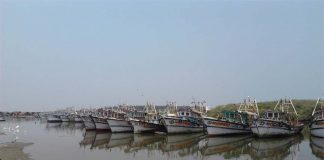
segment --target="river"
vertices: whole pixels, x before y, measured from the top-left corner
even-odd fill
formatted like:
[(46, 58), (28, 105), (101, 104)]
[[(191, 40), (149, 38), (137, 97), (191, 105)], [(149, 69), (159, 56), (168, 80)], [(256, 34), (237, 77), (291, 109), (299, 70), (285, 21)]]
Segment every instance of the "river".
[[(250, 135), (236, 136), (209, 137), (201, 133), (197, 134), (164, 135), (154, 134), (140, 134), (124, 133), (114, 134), (110, 133), (86, 132), (83, 128), (83, 124), (67, 123), (48, 123), (44, 121), (33, 119), (29, 120), (21, 119), (12, 119), (4, 122), (0, 122), (0, 160), (13, 159), (56, 160), (58, 159), (77, 160), (88, 160), (92, 159), (101, 160), (111, 159), (116, 160), (125, 160), (136, 159), (140, 160), (151, 159), (158, 159), (162, 160), (169, 159), (177, 159), (190, 160), (202, 159), (206, 160), (229, 159), (298, 159), (303, 160), (320, 159), (324, 159), (324, 139), (309, 136), (308, 128), (304, 129), (302, 134), (289, 137), (260, 139)], [(17, 145), (22, 146), (20, 150), (9, 145), (20, 143), (27, 145)], [(8, 148), (17, 149), (13, 151), (9, 150)], [(18, 158), (13, 156), (19, 156)]]

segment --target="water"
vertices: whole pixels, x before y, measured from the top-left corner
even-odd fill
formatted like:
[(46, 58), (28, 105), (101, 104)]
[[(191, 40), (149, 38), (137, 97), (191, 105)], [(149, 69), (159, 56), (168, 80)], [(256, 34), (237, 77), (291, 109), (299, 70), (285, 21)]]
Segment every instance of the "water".
[(66, 123), (56, 123), (49, 124), (39, 120), (20, 120), (16, 119), (0, 123), (0, 131), (6, 134), (0, 134), (0, 143), (10, 142), (14, 141), (19, 142), (32, 142), (33, 144), (25, 147), (23, 151), (28, 154), (32, 159), (39, 160), (53, 160), (62, 159), (77, 160), (94, 159), (98, 160), (115, 159), (127, 160), (134, 159), (142, 160), (147, 159), (203, 159), (207, 160), (222, 159), (296, 159), (304, 160), (319, 159), (324, 158), (324, 139), (312, 137), (310, 138), (306, 128), (303, 132), (303, 134), (290, 137), (270, 139), (259, 139), (249, 136), (234, 136), (208, 137), (202, 134), (165, 135), (151, 134), (137, 134), (123, 133), (115, 134), (107, 133), (85, 132), (82, 124)]

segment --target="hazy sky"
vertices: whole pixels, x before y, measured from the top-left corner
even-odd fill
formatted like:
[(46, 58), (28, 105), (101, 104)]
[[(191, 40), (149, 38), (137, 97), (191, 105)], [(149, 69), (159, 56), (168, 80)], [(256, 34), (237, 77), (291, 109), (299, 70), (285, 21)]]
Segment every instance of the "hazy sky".
[(121, 103), (140, 104), (151, 101), (157, 104), (164, 104), (169, 100), (175, 101), (179, 104), (189, 104), (193, 97), (197, 100), (206, 100), (210, 106), (232, 102), (240, 102), (242, 98), (250, 95), (260, 101), (272, 100), (284, 97), (310, 99), (324, 94), (324, 1), (272, 0), (259, 1), (255, 0), (238, 1), (226, 0), (204, 1), (198, 0), (192, 1), (178, 0), (118, 1), (40, 0), (0, 0), (0, 110), (43, 110), (69, 106), (87, 106), (112, 105)]

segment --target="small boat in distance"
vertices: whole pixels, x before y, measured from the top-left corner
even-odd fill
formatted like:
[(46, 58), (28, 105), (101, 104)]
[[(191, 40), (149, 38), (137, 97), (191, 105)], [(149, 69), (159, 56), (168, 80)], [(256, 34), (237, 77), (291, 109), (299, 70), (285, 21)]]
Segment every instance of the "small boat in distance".
[(318, 98), (316, 104), (312, 113), (312, 119), (310, 125), (309, 123), (309, 127), (311, 135), (318, 137), (324, 137), (324, 98)]
[(289, 135), (300, 133), (303, 128), (303, 124), (301, 124), (298, 120), (298, 115), (296, 110), (291, 100), (284, 99), (280, 99), (274, 108), (274, 110), (268, 110), (261, 116), (254, 120), (251, 126), (251, 129), (253, 133), (259, 137), (271, 137)]
[(256, 100), (252, 101), (251, 100), (249, 96), (248, 99), (244, 99), (244, 100), (239, 107), (238, 111), (223, 111), (223, 113), (214, 118), (215, 117), (204, 117), (204, 123), (207, 129), (208, 136), (209, 135), (220, 135), (241, 134), (247, 134), (252, 133), (249, 125), (249, 121), (255, 116), (257, 115), (258, 111), (257, 104)]

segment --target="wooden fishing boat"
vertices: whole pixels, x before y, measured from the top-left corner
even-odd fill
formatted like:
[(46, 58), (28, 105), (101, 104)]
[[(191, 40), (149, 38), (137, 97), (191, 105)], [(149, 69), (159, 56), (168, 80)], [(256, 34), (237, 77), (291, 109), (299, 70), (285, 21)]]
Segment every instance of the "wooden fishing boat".
[(310, 125), (309, 123), (309, 127), (311, 135), (318, 137), (324, 137), (324, 98), (318, 98), (316, 104), (312, 113), (312, 119)]
[(90, 118), (91, 116), (93, 123), (94, 121), (95, 127), (95, 129), (98, 131), (109, 131), (111, 129), (107, 121), (107, 118), (102, 116), (92, 116), (91, 114)]
[[(154, 104), (148, 102), (145, 106), (143, 112), (138, 112), (136, 111), (132, 113), (132, 118), (130, 119), (130, 123), (131, 123), (133, 127), (134, 133), (145, 133), (152, 132), (152, 133), (156, 131), (158, 123), (157, 117), (157, 112)], [(139, 114), (143, 115), (139, 117), (140, 116), (135, 117), (134, 115)]]
[(96, 130), (96, 126), (94, 122), (90, 116), (91, 115), (83, 115), (85, 116), (81, 116), (83, 123), (84, 121), (85, 129), (88, 130)]
[(252, 132), (259, 137), (270, 137), (287, 135), (291, 135), (295, 134), (300, 133), (303, 127), (303, 123), (302, 125), (298, 120), (298, 115), (296, 110), (291, 100), (282, 99), (278, 101), (278, 102), (274, 108), (274, 110), (268, 110), (262, 115), (255, 119), (252, 124), (251, 127)]
[(68, 116), (66, 115), (60, 115), (60, 118), (62, 122), (69, 122), (70, 120)]
[(115, 109), (110, 110), (109, 116), (107, 119), (107, 121), (111, 129), (111, 132), (115, 133), (122, 132), (133, 132), (133, 127), (129, 120), (128, 115), (127, 117), (127, 112), (131, 112), (136, 110), (134, 108), (133, 106), (123, 105)]
[[(188, 133), (203, 132), (204, 128), (203, 120), (202, 118), (206, 113), (207, 112), (206, 107), (203, 102), (192, 102), (193, 106), (189, 107), (184, 107), (180, 109), (177, 109), (176, 103), (172, 103), (168, 105), (167, 110), (169, 110), (166, 115), (162, 116), (160, 123), (164, 125), (168, 134), (181, 133)], [(175, 113), (176, 110), (176, 115)]]
[(252, 103), (249, 97), (246, 101), (246, 98), (241, 104), (237, 111), (223, 111), (223, 113), (222, 114), (218, 114), (215, 118), (211, 117), (204, 117), (204, 123), (207, 129), (208, 136), (209, 135), (219, 135), (240, 134), (248, 134), (252, 133), (249, 124), (253, 116), (256, 116), (258, 112), (257, 103), (255, 99)]

